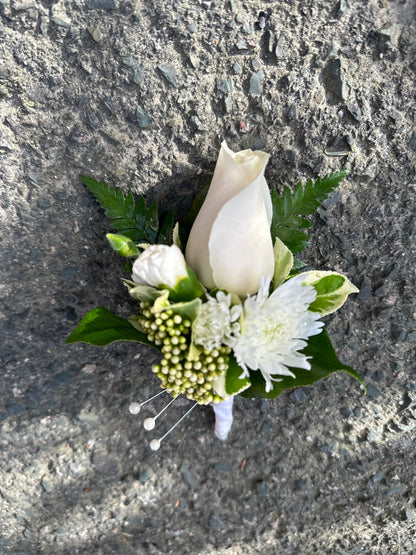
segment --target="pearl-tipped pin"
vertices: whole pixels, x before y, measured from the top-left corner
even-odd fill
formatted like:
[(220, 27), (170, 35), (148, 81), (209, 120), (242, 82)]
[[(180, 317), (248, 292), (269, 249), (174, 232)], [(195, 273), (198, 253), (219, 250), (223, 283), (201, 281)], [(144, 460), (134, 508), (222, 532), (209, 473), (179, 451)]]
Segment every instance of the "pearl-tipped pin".
[(159, 418), (175, 400), (178, 396), (176, 396), (154, 417), (150, 417), (145, 419), (143, 423), (143, 426), (145, 430), (149, 431), (154, 429), (157, 418)]
[(129, 406), (129, 412), (134, 415), (136, 415), (140, 413), (141, 409), (141, 407), (154, 399), (167, 391), (164, 388), (163, 390), (156, 394), (152, 396), (152, 397), (141, 403), (136, 402), (132, 402)]

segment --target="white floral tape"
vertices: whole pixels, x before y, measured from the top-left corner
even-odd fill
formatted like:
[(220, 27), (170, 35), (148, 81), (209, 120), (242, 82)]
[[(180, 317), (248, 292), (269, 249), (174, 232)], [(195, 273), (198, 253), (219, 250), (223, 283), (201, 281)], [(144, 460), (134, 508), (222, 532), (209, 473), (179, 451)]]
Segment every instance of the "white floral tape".
[(215, 413), (215, 435), (221, 440), (226, 440), (231, 429), (233, 421), (232, 409), (233, 407), (234, 396), (232, 396), (222, 402), (217, 404), (213, 404), (213, 408)]

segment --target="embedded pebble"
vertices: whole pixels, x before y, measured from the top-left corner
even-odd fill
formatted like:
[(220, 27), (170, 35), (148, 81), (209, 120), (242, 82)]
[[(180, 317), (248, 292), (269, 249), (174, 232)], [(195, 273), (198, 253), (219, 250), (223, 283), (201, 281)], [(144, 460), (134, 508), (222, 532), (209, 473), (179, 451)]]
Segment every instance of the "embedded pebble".
[(49, 199), (45, 197), (38, 197), (37, 202), (38, 207), (42, 209), (43, 210), (45, 210), (51, 207), (51, 203)]
[(229, 77), (225, 79), (218, 79), (217, 84), (217, 89), (225, 93), (228, 93), (233, 91), (233, 82), (231, 77)]
[(260, 481), (262, 482), (258, 482), (256, 486), (257, 495), (261, 497), (265, 497), (268, 495), (269, 491), (269, 489), (266, 482), (264, 481)]
[(190, 486), (195, 487), (197, 483), (197, 481), (195, 477), (191, 471), (190, 470), (188, 466), (185, 462), (183, 462), (180, 468), (180, 472), (182, 477), (186, 483)]
[(212, 530), (222, 530), (227, 528), (227, 526), (221, 516), (217, 514), (214, 514), (210, 517), (209, 522), (209, 528)]
[(311, 389), (307, 387), (298, 387), (289, 395), (289, 399), (295, 404), (304, 402), (307, 399), (311, 392)]
[(253, 70), (257, 71), (260, 70), (261, 66), (261, 62), (258, 59), (254, 58), (251, 62), (253, 69)]
[(223, 462), (218, 462), (214, 464), (214, 467), (216, 471), (231, 471), (233, 470), (233, 466), (227, 463)]
[(363, 281), (359, 289), (358, 298), (362, 301), (367, 301), (371, 299), (372, 297), (372, 286), (370, 281), (368, 277), (364, 277)]
[(131, 81), (137, 85), (139, 85), (142, 83), (144, 75), (144, 67), (145, 66), (141, 65), (132, 68), (132, 72)]
[(68, 29), (70, 28), (71, 24), (70, 22), (58, 16), (52, 16), (51, 19), (52, 22), (61, 27)]
[(141, 128), (145, 128), (149, 127), (152, 122), (152, 118), (145, 112), (139, 107), (136, 110), (136, 118), (138, 123)]
[(368, 384), (370, 385), (367, 385), (367, 396), (370, 398), (375, 399), (381, 396), (381, 392), (377, 387), (372, 384)]
[(175, 70), (173, 67), (165, 65), (158, 65), (157, 67), (160, 72), (169, 84), (176, 88), (180, 87), (179, 86)]
[(248, 49), (248, 46), (246, 41), (242, 39), (240, 39), (236, 44), (237, 49), (240, 50), (244, 50)]
[(86, 0), (86, 5), (88, 9), (93, 10), (106, 10), (104, 11), (112, 10), (116, 8), (116, 5), (114, 0)]
[(250, 84), (249, 93), (252, 95), (257, 95), (261, 94), (262, 90), (261, 89), (261, 84), (264, 79), (264, 74), (263, 70), (260, 70), (255, 73), (252, 74), (250, 78)]
[(323, 81), (327, 90), (339, 99), (345, 101), (348, 95), (348, 89), (346, 84), (343, 78), (341, 68), (341, 60), (338, 58), (331, 58), (327, 63), (323, 71)]
[(50, 482), (44, 478), (41, 481), (41, 485), (44, 491), (49, 494), (52, 490), (52, 486)]
[(154, 474), (153, 470), (149, 467), (144, 467), (146, 468), (141, 469), (139, 475), (139, 482), (142, 484), (144, 484), (150, 480)]
[(347, 407), (344, 407), (339, 410), (339, 411), (342, 417), (345, 418), (350, 418), (354, 416), (354, 414), (352, 410)]

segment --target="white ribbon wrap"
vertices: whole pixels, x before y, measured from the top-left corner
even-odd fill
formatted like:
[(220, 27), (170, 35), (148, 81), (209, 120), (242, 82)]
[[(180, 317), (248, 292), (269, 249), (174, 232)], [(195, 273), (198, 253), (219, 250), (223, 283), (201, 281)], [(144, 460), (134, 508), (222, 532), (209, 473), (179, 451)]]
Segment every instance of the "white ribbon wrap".
[(221, 440), (226, 440), (231, 429), (233, 420), (232, 411), (233, 406), (234, 396), (232, 396), (222, 402), (217, 404), (213, 404), (213, 407), (215, 415), (215, 435)]

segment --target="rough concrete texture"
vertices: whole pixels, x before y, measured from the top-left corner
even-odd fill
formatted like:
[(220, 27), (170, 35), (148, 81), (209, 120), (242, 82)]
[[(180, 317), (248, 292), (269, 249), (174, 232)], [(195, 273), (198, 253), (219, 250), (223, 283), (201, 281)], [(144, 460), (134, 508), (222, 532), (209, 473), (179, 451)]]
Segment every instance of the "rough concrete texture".
[[(0, 0), (0, 157), (2, 257), (0, 436), (0, 552), (18, 554), (289, 554), (415, 553), (416, 492), (415, 259), (415, 78), (416, 62), (415, 6), (412, 0), (311, 1), (87, 0)], [(82, 172), (174, 207), (178, 218), (184, 217), (194, 195), (208, 180), (223, 138), (236, 150), (248, 147), (266, 149), (272, 156), (266, 175), (272, 189), (344, 168), (351, 168), (349, 176), (314, 219), (311, 245), (303, 259), (316, 268), (343, 271), (362, 291), (325, 322), (342, 361), (355, 366), (368, 384), (367, 397), (350, 377), (338, 374), (307, 389), (287, 393), (273, 401), (236, 399), (234, 428), (228, 442), (220, 443), (212, 434), (213, 413), (209, 407), (197, 408), (154, 455), (147, 447), (155, 432), (144, 432), (140, 422), (164, 405), (159, 397), (136, 417), (127, 412), (131, 400), (143, 400), (159, 389), (150, 368), (157, 356), (144, 347), (120, 342), (102, 349), (63, 342), (87, 310), (100, 305), (126, 316), (136, 309), (121, 282), (123, 267), (104, 241), (109, 222), (77, 177)], [(162, 434), (190, 405), (185, 399), (158, 421), (157, 435)]]

